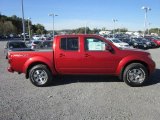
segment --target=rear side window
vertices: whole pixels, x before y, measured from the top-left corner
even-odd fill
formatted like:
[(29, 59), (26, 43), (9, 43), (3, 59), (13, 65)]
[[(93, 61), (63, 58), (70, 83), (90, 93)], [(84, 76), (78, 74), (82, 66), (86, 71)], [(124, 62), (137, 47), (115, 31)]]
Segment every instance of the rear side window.
[(64, 50), (70, 50), (77, 51), (79, 49), (79, 45), (78, 38), (76, 37), (74, 38), (61, 38), (61, 41), (60, 48)]

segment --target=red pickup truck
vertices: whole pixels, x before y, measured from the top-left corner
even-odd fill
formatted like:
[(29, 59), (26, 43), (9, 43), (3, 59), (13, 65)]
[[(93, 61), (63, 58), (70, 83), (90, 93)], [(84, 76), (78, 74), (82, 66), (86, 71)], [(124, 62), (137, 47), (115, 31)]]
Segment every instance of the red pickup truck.
[(8, 68), (8, 71), (11, 72), (25, 73), (26, 78), (30, 78), (30, 81), (36, 86), (40, 87), (49, 85), (53, 79), (55, 75), (64, 75), (68, 74), (73, 75), (112, 75), (117, 76), (130, 86), (141, 86), (148, 80), (149, 76), (155, 69), (155, 63), (152, 59), (150, 53), (141, 50), (135, 49), (126, 49), (118, 48), (104, 38), (97, 35), (60, 35), (54, 37), (53, 49), (49, 51), (23, 51), (16, 52), (18, 51), (13, 51), (8, 53), (8, 61), (10, 65)]

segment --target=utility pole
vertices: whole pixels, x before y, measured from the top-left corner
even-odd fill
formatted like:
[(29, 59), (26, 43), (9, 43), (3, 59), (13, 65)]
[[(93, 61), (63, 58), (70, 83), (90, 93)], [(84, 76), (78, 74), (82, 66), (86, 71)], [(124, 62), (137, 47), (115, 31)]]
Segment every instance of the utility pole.
[(53, 13), (52, 13), (48, 15), (53, 17), (53, 40), (54, 38), (54, 17), (57, 16), (59, 16)]
[(22, 20), (23, 32), (23, 38), (25, 42), (25, 27), (24, 14), (23, 1), (24, 0), (21, 0), (21, 4), (22, 14)]
[(151, 9), (151, 8), (143, 6), (141, 9), (143, 9), (145, 11), (144, 18), (144, 32), (143, 36), (145, 36), (145, 32), (147, 29), (147, 12), (152, 10)]
[(116, 33), (115, 28), (115, 22), (119, 21), (116, 19), (112, 19), (114, 23), (114, 30), (113, 37), (115, 37), (115, 31)]

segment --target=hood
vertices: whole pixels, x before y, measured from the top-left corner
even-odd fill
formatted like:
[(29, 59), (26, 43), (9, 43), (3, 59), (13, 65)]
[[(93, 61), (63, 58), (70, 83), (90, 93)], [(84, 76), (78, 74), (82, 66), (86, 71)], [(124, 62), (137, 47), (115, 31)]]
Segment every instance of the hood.
[(124, 48), (121, 50), (133, 51), (141, 52), (148, 53), (147, 51), (141, 49), (131, 48)]

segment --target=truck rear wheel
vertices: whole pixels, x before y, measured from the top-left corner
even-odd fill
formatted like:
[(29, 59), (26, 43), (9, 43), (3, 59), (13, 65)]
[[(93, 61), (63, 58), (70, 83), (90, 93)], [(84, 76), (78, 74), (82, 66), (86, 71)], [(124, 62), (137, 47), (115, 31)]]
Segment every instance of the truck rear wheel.
[(50, 84), (52, 80), (52, 74), (51, 73), (46, 66), (47, 65), (40, 64), (38, 65), (33, 66), (29, 72), (29, 77), (32, 84), (38, 87), (42, 87), (46, 86)]
[(138, 87), (144, 85), (144, 84), (148, 79), (148, 72), (145, 66), (139, 63), (133, 63), (129, 65), (128, 65), (124, 71), (123, 75), (123, 79), (126, 84), (132, 87)]

